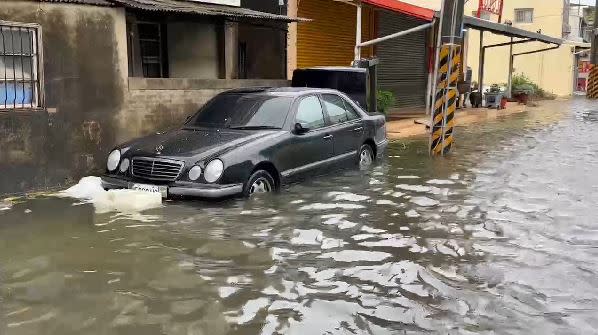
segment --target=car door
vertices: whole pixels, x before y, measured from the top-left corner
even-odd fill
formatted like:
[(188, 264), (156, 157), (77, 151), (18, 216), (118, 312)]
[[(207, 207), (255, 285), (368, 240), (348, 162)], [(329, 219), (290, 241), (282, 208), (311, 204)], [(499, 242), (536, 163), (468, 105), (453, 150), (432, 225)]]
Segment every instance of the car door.
[(284, 178), (298, 176), (305, 172), (312, 171), (324, 166), (333, 154), (333, 137), (330, 133), (323, 109), (319, 98), (315, 95), (309, 95), (298, 99), (300, 100), (296, 104), (296, 110), (293, 124), (299, 123), (308, 128), (308, 132), (298, 134), (294, 131), (282, 149), (281, 161), (284, 161), (284, 166), (281, 173)]
[(332, 93), (322, 94), (322, 101), (326, 113), (331, 124), (330, 132), (333, 137), (333, 156), (340, 159), (350, 157), (358, 151), (363, 141), (364, 131), (364, 127), (362, 119), (349, 103), (344, 100), (341, 96)]

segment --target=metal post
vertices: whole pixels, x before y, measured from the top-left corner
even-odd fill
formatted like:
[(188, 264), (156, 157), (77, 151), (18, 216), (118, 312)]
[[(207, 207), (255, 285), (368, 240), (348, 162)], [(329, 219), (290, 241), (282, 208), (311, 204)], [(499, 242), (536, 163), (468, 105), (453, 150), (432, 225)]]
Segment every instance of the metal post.
[(362, 10), (361, 3), (358, 3), (356, 8), (356, 29), (355, 48), (354, 53), (355, 51), (354, 60), (358, 62), (361, 58), (361, 50), (360, 43), (361, 45), (362, 25)]
[(449, 153), (454, 143), (454, 133), (456, 102), (458, 98), (458, 91), (457, 87), (459, 76), (459, 70), (461, 62), (461, 43), (463, 36), (464, 0), (443, 0), (440, 16), (442, 21), (439, 26), (438, 39), (440, 45), (438, 56), (435, 60), (435, 77), (434, 100), (431, 116), (430, 129), (430, 154), (436, 156), (444, 155)]
[[(428, 63), (428, 77), (426, 92), (426, 115), (431, 115), (431, 103), (433, 88), (434, 87), (433, 82), (436, 78), (434, 74), (435, 66), (432, 70), (429, 65), (432, 63)], [(436, 24), (437, 19), (433, 19), (432, 24), (429, 35), (429, 45), (434, 45), (435, 30)], [(433, 49), (433, 53), (429, 54), (429, 58), (436, 57), (432, 60), (435, 60), (438, 56), (438, 49), (437, 47)]]
[(595, 14), (593, 29), (592, 39), (591, 58), (590, 60), (591, 64), (598, 65), (598, 0), (596, 0), (596, 3), (594, 8)]
[(480, 29), (479, 48), (479, 62), (478, 67), (479, 65), (478, 72), (478, 83), (479, 91), (480, 95), (482, 93), (482, 89), (484, 70), (484, 56), (485, 50), (483, 46), (484, 42), (483, 39), (484, 35), (484, 31)]
[(512, 98), (512, 86), (513, 66), (514, 61), (513, 50), (513, 39), (511, 36), (511, 42), (510, 46), (509, 59), (508, 79), (507, 90), (507, 96), (508, 98)]
[(595, 12), (594, 24), (593, 28), (592, 37), (592, 46), (591, 51), (590, 60), (592, 67), (589, 74), (587, 86), (587, 98), (592, 99), (598, 99), (598, 0), (596, 0), (596, 4), (594, 8)]

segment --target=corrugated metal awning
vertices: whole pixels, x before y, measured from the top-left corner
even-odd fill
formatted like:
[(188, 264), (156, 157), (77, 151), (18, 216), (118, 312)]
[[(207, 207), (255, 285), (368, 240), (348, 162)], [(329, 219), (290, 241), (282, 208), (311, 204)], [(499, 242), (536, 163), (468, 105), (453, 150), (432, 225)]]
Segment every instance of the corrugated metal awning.
[(478, 30), (491, 32), (495, 34), (511, 37), (515, 37), (534, 40), (535, 41), (543, 42), (549, 44), (561, 45), (563, 43), (562, 39), (540, 34), (542, 33), (533, 32), (518, 28), (505, 24), (497, 23), (465, 15), (464, 22), (465, 27), (467, 27)]
[(130, 8), (156, 12), (163, 12), (198, 15), (227, 17), (241, 19), (245, 18), (254, 19), (258, 19), (270, 21), (289, 22), (309, 21), (304, 19), (256, 11), (245, 8), (203, 3), (190, 1), (164, 0), (108, 0), (115, 4)]
[(362, 2), (376, 7), (400, 13), (417, 18), (428, 21), (432, 21), (435, 14), (434, 10), (395, 0), (362, 0)]
[(107, 0), (37, 0), (40, 2), (64, 3), (79, 4), (97, 6), (114, 6), (114, 4)]

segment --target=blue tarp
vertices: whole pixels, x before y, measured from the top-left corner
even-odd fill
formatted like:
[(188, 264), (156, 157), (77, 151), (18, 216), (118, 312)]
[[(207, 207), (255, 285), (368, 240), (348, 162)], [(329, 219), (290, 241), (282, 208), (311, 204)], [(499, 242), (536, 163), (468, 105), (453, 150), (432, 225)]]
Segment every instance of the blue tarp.
[(17, 105), (15, 106), (24, 105), (28, 105), (32, 104), (33, 92), (30, 84), (26, 83), (0, 83), (0, 105)]

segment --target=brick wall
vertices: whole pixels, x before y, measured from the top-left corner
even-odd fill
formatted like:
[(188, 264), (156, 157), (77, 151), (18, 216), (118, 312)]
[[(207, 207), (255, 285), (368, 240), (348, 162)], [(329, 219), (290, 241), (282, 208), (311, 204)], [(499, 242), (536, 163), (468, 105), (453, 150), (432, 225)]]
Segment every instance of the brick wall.
[(194, 113), (204, 104), (215, 95), (229, 89), (244, 87), (261, 86), (271, 86), (276, 87), (289, 85), (289, 81), (283, 80), (219, 80), (181, 79), (157, 79), (129, 78), (129, 87), (125, 99), (125, 106), (119, 116), (120, 127), (123, 131), (117, 132), (120, 136), (119, 141), (125, 141), (132, 138), (160, 130), (164, 130), (180, 125), (186, 117)]

